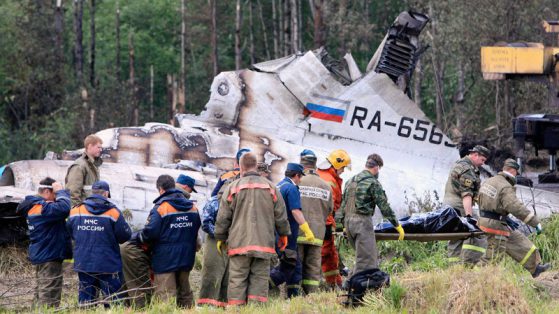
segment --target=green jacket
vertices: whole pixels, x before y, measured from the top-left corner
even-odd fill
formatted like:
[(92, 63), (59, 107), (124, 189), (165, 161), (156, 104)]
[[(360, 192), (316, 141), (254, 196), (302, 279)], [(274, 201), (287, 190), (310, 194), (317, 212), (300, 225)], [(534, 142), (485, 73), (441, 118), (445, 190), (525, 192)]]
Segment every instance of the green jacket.
[(342, 203), (340, 207), (344, 215), (355, 213), (363, 215), (374, 215), (375, 211), (375, 206), (378, 206), (384, 218), (390, 221), (395, 226), (400, 225), (393, 211), (388, 202), (385, 192), (377, 178), (371, 174), (368, 170), (364, 170), (352, 178), (346, 185), (343, 195)]
[[(516, 179), (500, 171), (499, 174), (484, 181), (481, 187), (479, 195), (479, 202), (480, 210), (497, 213), (502, 216), (506, 216), (510, 213), (511, 214), (525, 223), (533, 227), (541, 222), (534, 212), (526, 208), (523, 203), (519, 201), (516, 195), (516, 189), (515, 187)], [(507, 224), (503, 221), (481, 217), (479, 221), (480, 226), (500, 230), (509, 231)]]
[(466, 196), (472, 196), (473, 200), (477, 199), (478, 194), (481, 182), (478, 169), (473, 164), (469, 157), (466, 156), (456, 162), (449, 175), (445, 188), (445, 192), (443, 200), (443, 203), (450, 206), (464, 214), (464, 209), (462, 199)]
[(315, 242), (308, 242), (300, 229), (297, 243), (302, 244), (306, 244), (322, 246), (326, 228), (326, 221), (328, 216), (333, 210), (333, 202), (331, 189), (329, 184), (318, 176), (315, 170), (308, 170), (299, 184), (299, 189), (301, 197), (301, 205), (304, 216), (315, 237)]
[(95, 182), (100, 180), (100, 176), (98, 167), (100, 167), (102, 163), (102, 159), (98, 158), (91, 160), (84, 152), (68, 169), (65, 179), (66, 188), (70, 191), (72, 206), (74, 206), (80, 203), (91, 194), (91, 185)]
[(223, 192), (216, 221), (214, 234), (216, 240), (227, 241), (228, 255), (245, 255), (260, 258), (270, 258), (276, 254), (275, 247), (275, 236), (276, 230), (279, 235), (287, 235), (291, 234), (284, 202), (278, 188), (273, 183), (254, 172), (249, 172), (239, 179), (232, 182), (226, 186)]

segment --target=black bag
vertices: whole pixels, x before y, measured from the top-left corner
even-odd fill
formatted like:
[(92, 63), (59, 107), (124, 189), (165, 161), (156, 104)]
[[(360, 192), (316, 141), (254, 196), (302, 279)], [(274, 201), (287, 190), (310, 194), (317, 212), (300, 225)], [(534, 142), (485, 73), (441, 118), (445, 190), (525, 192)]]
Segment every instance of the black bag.
[[(406, 233), (443, 233), (466, 232), (471, 232), (480, 231), (478, 227), (470, 222), (465, 217), (461, 217), (458, 211), (449, 206), (445, 205), (437, 210), (432, 212), (416, 214), (412, 216), (401, 219), (399, 221)], [(384, 222), (375, 226), (375, 232), (384, 233), (395, 233), (397, 232), (392, 224), (388, 222)]]
[(378, 290), (383, 287), (388, 287), (390, 284), (390, 276), (386, 273), (377, 268), (366, 270), (353, 275), (348, 281), (347, 286), (348, 291), (346, 304), (344, 305), (351, 306), (361, 305), (363, 300), (364, 295), (369, 291), (374, 291)]

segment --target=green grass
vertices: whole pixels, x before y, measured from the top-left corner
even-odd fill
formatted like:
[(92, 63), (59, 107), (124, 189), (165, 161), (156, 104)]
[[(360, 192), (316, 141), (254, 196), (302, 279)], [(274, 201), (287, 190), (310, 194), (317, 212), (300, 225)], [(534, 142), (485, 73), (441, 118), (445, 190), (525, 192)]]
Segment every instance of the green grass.
[(549, 218), (544, 220), (542, 223), (543, 229), (543, 233), (536, 236), (534, 233), (531, 237), (532, 240), (538, 249), (539, 249), (542, 256), (542, 260), (546, 262), (550, 262), (554, 268), (559, 267), (559, 215), (554, 215)]
[[(381, 257), (381, 269), (391, 274), (391, 286), (365, 296), (364, 300), (365, 306), (349, 310), (341, 305), (342, 297), (335, 292), (324, 292), (288, 300), (275, 296), (265, 305), (253, 305), (225, 310), (205, 307), (185, 311), (177, 308), (173, 302), (154, 302), (141, 311), (147, 313), (322, 313), (468, 313), (472, 312), (511, 313), (559, 313), (559, 273), (543, 274), (543, 280), (533, 280), (528, 272), (510, 258), (506, 257), (489, 266), (466, 268), (459, 265), (449, 266), (446, 260), (446, 242), (423, 243), (412, 241), (381, 241), (378, 246)], [(543, 222), (544, 233), (538, 236), (532, 235), (532, 239), (542, 252), (544, 261), (551, 262), (556, 267), (559, 256), (559, 217), (554, 217)], [(30, 274), (33, 270), (25, 259), (25, 250), (3, 249), (0, 252), (0, 277), (7, 271), (11, 273), (18, 272)], [(108, 312), (101, 306), (94, 309), (77, 310), (77, 290), (67, 290), (64, 295), (63, 303), (68, 307), (61, 312), (74, 313), (134, 313), (138, 311), (121, 305), (113, 306)], [(337, 240), (344, 261), (349, 268), (353, 262), (353, 250), (341, 239)], [(20, 311), (31, 311), (23, 304), (16, 309)], [(199, 253), (195, 269), (199, 269), (201, 258)], [(10, 311), (0, 307), (1, 313)], [(44, 312), (55, 313), (51, 309)]]

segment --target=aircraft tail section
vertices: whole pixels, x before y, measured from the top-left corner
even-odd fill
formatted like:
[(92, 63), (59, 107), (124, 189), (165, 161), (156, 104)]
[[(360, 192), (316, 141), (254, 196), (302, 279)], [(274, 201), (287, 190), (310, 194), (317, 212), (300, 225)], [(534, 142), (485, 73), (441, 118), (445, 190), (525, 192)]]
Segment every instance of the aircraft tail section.
[(406, 90), (414, 70), (417, 59), (421, 53), (421, 49), (419, 45), (419, 35), (429, 21), (429, 17), (423, 14), (410, 11), (405, 11), (400, 14), (389, 29), (384, 39), (367, 66), (367, 72), (373, 70), (378, 73), (382, 73), (386, 74), (399, 86), (401, 90)]

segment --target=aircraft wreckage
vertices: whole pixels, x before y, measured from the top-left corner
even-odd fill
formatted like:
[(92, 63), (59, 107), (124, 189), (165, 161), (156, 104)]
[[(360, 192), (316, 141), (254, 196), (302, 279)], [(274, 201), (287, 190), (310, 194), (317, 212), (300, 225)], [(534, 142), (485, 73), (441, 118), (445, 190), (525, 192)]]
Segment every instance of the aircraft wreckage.
[[(441, 197), (450, 168), (460, 155), (453, 142), (427, 118), (420, 109), (405, 93), (419, 53), (417, 46), (419, 34), (428, 21), (428, 16), (411, 12), (403, 12), (397, 18), (369, 63), (365, 72), (361, 72), (349, 52), (340, 61), (334, 60), (322, 49), (292, 55), (279, 59), (252, 65), (250, 69), (222, 73), (214, 78), (208, 103), (199, 115), (180, 114), (175, 117), (179, 127), (151, 122), (141, 127), (125, 127), (102, 130), (96, 134), (104, 140), (103, 164), (100, 169), (102, 179), (111, 183), (113, 200), (129, 213), (133, 225), (143, 226), (156, 195), (155, 180), (161, 174), (169, 174), (175, 177), (184, 172), (195, 178), (198, 192), (192, 196), (202, 207), (222, 171), (232, 168), (236, 151), (242, 147), (251, 148), (261, 159), (271, 166), (273, 180), (280, 181), (287, 162), (297, 161), (303, 148), (313, 149), (321, 160), (333, 149), (345, 149), (352, 158), (353, 170), (342, 174), (346, 179), (360, 171), (370, 153), (376, 152), (383, 156), (385, 163), (380, 180), (385, 188), (392, 207), (402, 216), (408, 214), (408, 200), (434, 191)], [(39, 181), (47, 175), (63, 182), (67, 168), (77, 156), (77, 152), (64, 152), (60, 158), (66, 160), (20, 161), (7, 164), (0, 179), (0, 211), (10, 212), (25, 195), (35, 192)], [(522, 199), (528, 203), (535, 201), (539, 215), (545, 216), (559, 210), (559, 194), (535, 189), (533, 199), (528, 188), (519, 188)], [(17, 218), (4, 213), (5, 221)]]

